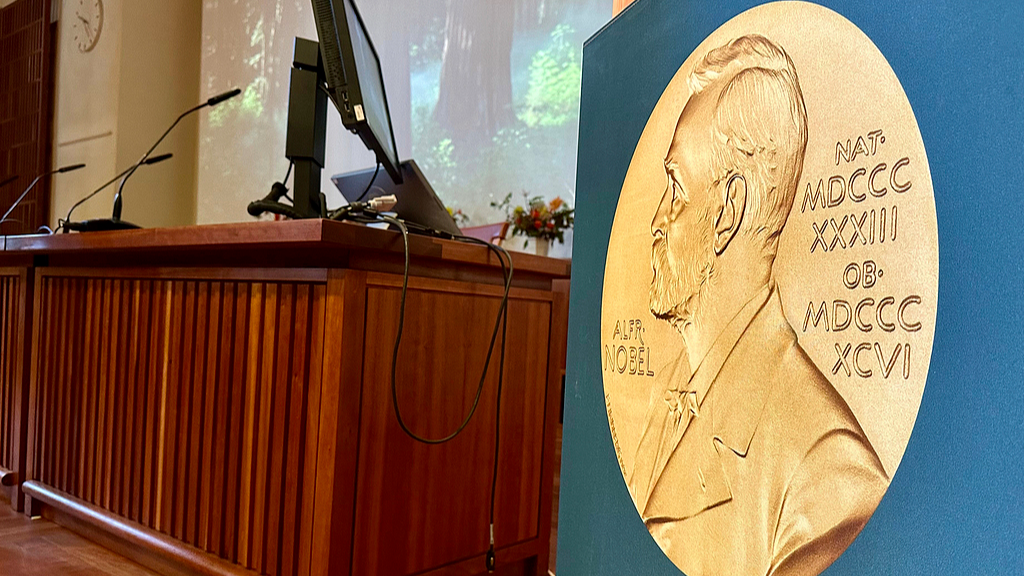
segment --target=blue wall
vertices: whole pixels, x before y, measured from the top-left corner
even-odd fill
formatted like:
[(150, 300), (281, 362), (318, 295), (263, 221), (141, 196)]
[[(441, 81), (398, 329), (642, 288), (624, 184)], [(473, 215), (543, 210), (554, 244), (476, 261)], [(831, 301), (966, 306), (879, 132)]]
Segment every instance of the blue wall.
[[(863, 0), (822, 2), (860, 27), (885, 55), (901, 81), (918, 120), (932, 172), (939, 231), (940, 275), (936, 332), (928, 382), (912, 438), (891, 487), (864, 531), (825, 575), (1024, 574), (1024, 355), (1021, 323), (1024, 309), (1024, 161), (1024, 3), (1012, 1), (885, 3)], [(702, 40), (730, 18), (759, 3), (743, 1), (639, 0), (585, 46), (577, 183), (576, 246), (573, 265), (557, 566), (558, 576), (639, 574), (674, 575), (680, 572), (661, 552), (639, 519), (619, 471), (607, 423), (599, 358), (601, 293), (606, 250), (617, 198), (636, 144), (650, 114), (672, 75)]]

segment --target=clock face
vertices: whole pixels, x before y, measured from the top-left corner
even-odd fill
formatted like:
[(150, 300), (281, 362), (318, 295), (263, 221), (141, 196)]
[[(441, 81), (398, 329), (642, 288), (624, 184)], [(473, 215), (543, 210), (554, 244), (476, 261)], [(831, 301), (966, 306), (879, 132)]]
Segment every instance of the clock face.
[(74, 10), (73, 23), (76, 44), (80, 52), (90, 52), (96, 45), (100, 36), (103, 24), (103, 7), (102, 0), (78, 0)]

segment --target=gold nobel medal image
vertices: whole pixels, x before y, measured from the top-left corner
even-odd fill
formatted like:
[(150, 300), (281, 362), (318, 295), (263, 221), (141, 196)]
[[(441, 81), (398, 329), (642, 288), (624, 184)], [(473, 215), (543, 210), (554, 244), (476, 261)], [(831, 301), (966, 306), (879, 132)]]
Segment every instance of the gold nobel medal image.
[(683, 62), (654, 109), (638, 143), (622, 187), (609, 241), (603, 288), (601, 362), (608, 419), (622, 474), (640, 517), (663, 552), (688, 576), (818, 575), (843, 553), (872, 516), (898, 469), (912, 431), (925, 386), (935, 327), (938, 280), (938, 235), (932, 183), (923, 141), (910, 103), (886, 58), (857, 26), (829, 9), (803, 2), (775, 2), (746, 11), (717, 29)]

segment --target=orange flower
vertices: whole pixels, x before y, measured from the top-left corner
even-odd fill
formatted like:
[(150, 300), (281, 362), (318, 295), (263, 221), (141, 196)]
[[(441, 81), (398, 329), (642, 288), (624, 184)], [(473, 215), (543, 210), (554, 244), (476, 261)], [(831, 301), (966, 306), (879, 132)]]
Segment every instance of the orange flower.
[(564, 201), (559, 197), (555, 197), (550, 203), (550, 210), (555, 211), (559, 209), (563, 204), (564, 206)]

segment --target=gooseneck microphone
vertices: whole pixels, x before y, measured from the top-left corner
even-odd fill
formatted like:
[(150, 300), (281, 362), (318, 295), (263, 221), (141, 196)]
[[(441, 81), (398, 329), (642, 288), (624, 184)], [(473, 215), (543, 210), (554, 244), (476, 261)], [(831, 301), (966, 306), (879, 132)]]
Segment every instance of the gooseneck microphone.
[[(206, 107), (212, 107), (217, 105), (240, 94), (241, 90), (236, 88), (226, 92), (209, 98), (205, 102), (194, 107), (181, 114), (160, 137), (156, 142), (143, 156), (140, 160), (124, 177), (115, 196), (114, 207), (112, 215), (112, 220), (116, 222), (120, 222), (121, 207), (122, 205), (121, 195), (125, 185), (128, 180), (149, 157), (149, 156), (182, 119)], [(134, 225), (129, 226), (133, 228), (138, 228)]]
[[(104, 184), (81, 199), (72, 206), (64, 219), (58, 222), (58, 227), (63, 228), (65, 232), (72, 230), (83, 230), (87, 229), (87, 223), (91, 221), (76, 223), (70, 221), (71, 215), (76, 208), (109, 186), (137, 166), (133, 165), (120, 173)], [(149, 158), (142, 162), (141, 165), (150, 165), (158, 163), (171, 158), (174, 154), (168, 153)]]
[[(4, 214), (0, 219), (0, 224), (8, 222), (11, 214), (40, 180), (46, 176), (59, 173), (64, 173), (80, 169), (86, 166), (84, 163), (65, 166), (39, 174), (29, 185)], [(4, 185), (11, 180), (3, 182)]]
[(182, 113), (160, 137), (152, 147), (147, 151), (136, 165), (132, 167), (125, 177), (120, 186), (116, 198), (119, 199), (123, 188), (127, 181), (141, 165), (182, 119), (206, 107), (212, 107), (217, 105), (240, 94), (241, 90), (236, 88), (227, 92), (211, 97), (204, 102)]
[(103, 221), (91, 221), (85, 226), (70, 223), (70, 212), (63, 225), (65, 231), (72, 229), (83, 230), (110, 230), (139, 228), (138, 226), (121, 220), (120, 216), (122, 203), (121, 194), (127, 181), (141, 166), (154, 163), (149, 161), (152, 153), (176, 126), (186, 117), (204, 108), (215, 106), (227, 100), (237, 96), (241, 93), (241, 89), (236, 88), (227, 92), (211, 97), (204, 102), (191, 108), (179, 115), (176, 119), (138, 161), (113, 180), (124, 175), (115, 198), (114, 207), (111, 219)]

